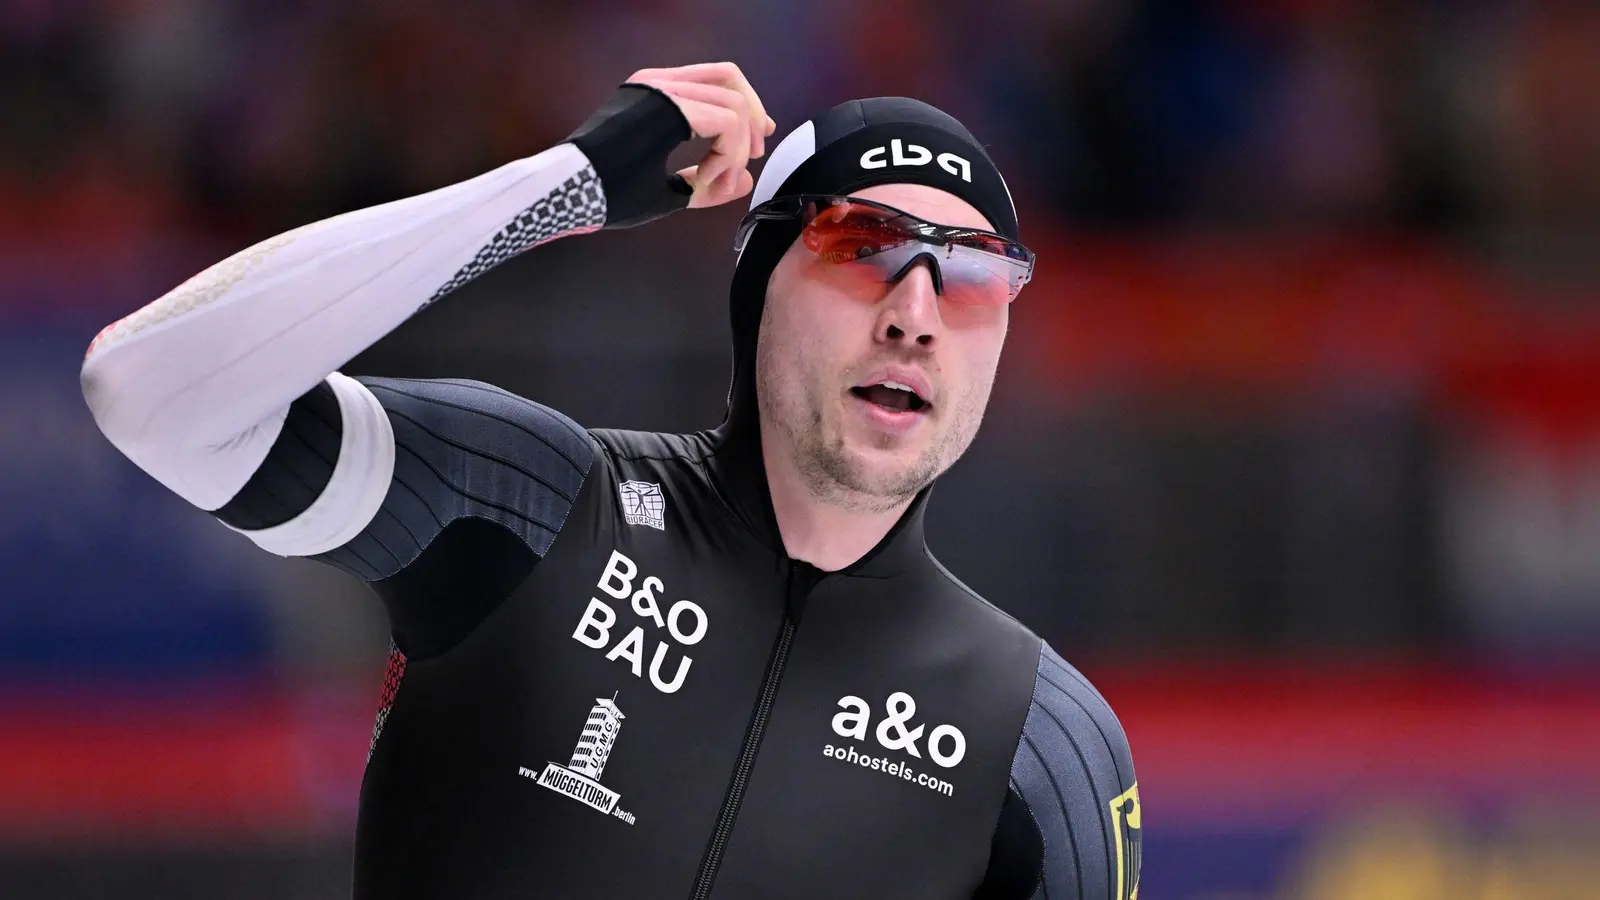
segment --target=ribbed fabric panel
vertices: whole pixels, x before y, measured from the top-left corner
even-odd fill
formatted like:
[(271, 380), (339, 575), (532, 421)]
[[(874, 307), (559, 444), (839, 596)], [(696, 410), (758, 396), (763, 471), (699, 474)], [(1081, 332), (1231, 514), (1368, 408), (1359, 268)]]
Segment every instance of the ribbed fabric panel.
[(568, 418), (542, 405), (486, 384), (470, 381), (361, 378), (389, 413), (396, 444), (394, 481), (377, 517), (364, 532), (345, 546), (317, 557), (373, 581), (390, 577), (414, 561), (452, 521), (471, 516), (497, 523), (519, 537), (537, 556), (543, 556), (564, 521), (592, 462), (593, 448), (586, 433)]
[[(490, 385), (468, 380), (357, 379), (380, 402), (394, 436), (393, 475), (376, 514), (360, 533), (340, 547), (312, 557), (373, 583), (389, 611), (393, 638), (404, 657), (421, 660), (450, 648), (488, 615), (544, 555), (564, 523), (595, 458), (589, 434), (559, 412)], [(328, 484), (338, 460), (343, 425), (334, 392), (325, 382), (295, 401), (266, 460), (238, 495), (215, 514), (236, 528), (259, 529), (280, 526), (309, 509)]]
[[(1034, 695), (1012, 766), (1012, 789), (1021, 797), (1037, 828), (1042, 850), (1035, 898), (1051, 900), (1126, 900), (1118, 895), (1119, 842), (1124, 840), (1113, 815), (1112, 802), (1134, 785), (1134, 770), (1126, 737), (1110, 707), (1086, 679), (1046, 645), (1042, 647)], [(1138, 853), (1124, 851), (1125, 864), (1134, 867), (1121, 878), (1124, 894), (1136, 878)]]
[(342, 434), (340, 410), (333, 389), (325, 380), (293, 402), (271, 451), (252, 477), (228, 503), (213, 512), (216, 517), (232, 527), (244, 530), (260, 530), (283, 524), (308, 509), (330, 481), (338, 456)]

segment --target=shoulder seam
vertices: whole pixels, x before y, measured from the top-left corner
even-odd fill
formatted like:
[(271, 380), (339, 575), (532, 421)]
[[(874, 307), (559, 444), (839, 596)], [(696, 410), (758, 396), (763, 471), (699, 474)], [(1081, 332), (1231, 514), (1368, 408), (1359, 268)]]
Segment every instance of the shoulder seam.
[(998, 607), (961, 581), (948, 570), (932, 553), (925, 545), (922, 550), (923, 554), (943, 577), (970, 597), (1000, 616), (1011, 621), (1032, 637), (1037, 638), (1044, 644), (1043, 639), (1027, 625), (1008, 612)]
[[(673, 462), (691, 466), (698, 470), (700, 477), (705, 480), (706, 486), (732, 522), (759, 542), (765, 543), (765, 538), (739, 515), (735, 506), (723, 492), (708, 470), (708, 463), (720, 450), (716, 444), (709, 445), (704, 453), (665, 456), (625, 455), (616, 452), (612, 446), (598, 436), (595, 432), (602, 431), (617, 433), (672, 437), (690, 439), (697, 433), (632, 432), (615, 429), (588, 429), (593, 441), (611, 460), (635, 462), (640, 461)], [(784, 552), (779, 549), (773, 552)]]
[[(1027, 740), (1027, 716), (1031, 713), (1038, 691), (1039, 683), (1043, 676), (1042, 665), (1036, 663), (1035, 682), (1029, 697), (1028, 711), (1025, 715), (1017, 739), (1017, 747), (1013, 754), (1012, 771), (1009, 775), (1009, 782), (1016, 787), (1017, 793), (1039, 837), (1040, 843), (1040, 854), (1039, 865), (1032, 891), (1028, 895), (1029, 900), (1040, 894), (1045, 880), (1045, 863), (1049, 856), (1047, 844), (1048, 839), (1033, 810), (1032, 804), (1015, 778), (1016, 763)], [(1047, 643), (1041, 640), (1039, 663), (1043, 661)], [(1074, 855), (1076, 860), (1077, 850), (1074, 844)]]
[[(1111, 760), (1113, 769), (1116, 773), (1119, 784), (1123, 783), (1124, 779), (1112, 742), (1101, 724), (1089, 710), (1083, 701), (1072, 692), (1045, 676), (1041, 670), (1040, 678), (1043, 682), (1053, 687), (1078, 706), (1094, 727), (1106, 747), (1108, 755)], [(1110, 712), (1110, 707), (1106, 704), (1106, 709)], [(1055, 714), (1051, 713), (1053, 719)]]
[[(1021, 743), (1027, 746), (1037, 760), (1049, 783), (1062, 814), (1064, 827), (1073, 855), (1075, 880), (1081, 890), (1083, 882), (1083, 864), (1076, 837), (1071, 827), (1071, 814), (1066, 805), (1065, 795), (1043, 755), (1024, 730)], [(1048, 850), (1045, 846), (1046, 837), (1041, 829), (1041, 846)], [(1080, 764), (1083, 764), (1081, 753), (1074, 744), (1074, 750), (1079, 756)], [(1068, 735), (1069, 743), (1072, 738)]]
[(584, 429), (582, 433), (595, 456), (591, 458), (591, 463), (589, 469), (583, 473), (583, 477), (578, 490), (571, 501), (567, 504), (565, 512), (556, 526), (551, 540), (546, 546), (545, 553), (540, 555), (540, 559), (547, 555), (564, 530), (565, 523), (577, 506), (583, 487), (588, 486), (598, 458), (607, 451), (601, 442), (593, 436), (589, 430)]
[[(1103, 801), (1101, 796), (1094, 783), (1093, 771), (1084, 755), (1083, 750), (1072, 732), (1050, 708), (1035, 700), (1034, 704), (1043, 712), (1062, 733), (1073, 748), (1076, 757), (1085, 774), (1090, 795), (1093, 799), (1097, 817), (1099, 816)], [(1110, 834), (1103, 833), (1104, 846), (1108, 866), (1114, 864), (1115, 857)], [(1051, 780), (1052, 786), (1059, 790), (1052, 775)], [(1113, 771), (1117, 768), (1113, 758)], [(1104, 741), (1104, 734), (1097, 729)], [(1068, 819), (1070, 830), (1070, 815)]]
[[(584, 471), (583, 467), (564, 450), (549, 438), (531, 429), (525, 425), (488, 411), (464, 406), (453, 402), (420, 396), (388, 385), (376, 384), (373, 386), (419, 402), (428, 403), (482, 416), (505, 424), (533, 438), (563, 458), (578, 471)], [(548, 410), (550, 408), (510, 393), (483, 391), (516, 400)], [(458, 384), (454, 386), (480, 390), (484, 390), (469, 384)], [(555, 417), (559, 423), (564, 416), (559, 414)], [(394, 413), (396, 411), (386, 409), (386, 412)]]
[(427, 379), (401, 378), (374, 376), (374, 379), (414, 384), (431, 382), (441, 384), (447, 384), (492, 395), (537, 407), (549, 413), (573, 437), (585, 437), (588, 431), (560, 410), (491, 383), (473, 379), (451, 378)]
[(677, 454), (665, 456), (639, 455), (624, 455), (616, 451), (596, 433), (601, 431), (643, 435), (661, 438), (687, 438), (691, 435), (681, 433), (661, 432), (640, 432), (620, 431), (613, 429), (588, 429), (588, 434), (595, 443), (601, 445), (612, 458), (625, 461), (657, 461), (666, 462), (673, 461), (700, 464), (715, 451), (710, 451), (698, 455), (686, 454)]
[[(1039, 837), (1041, 851), (1038, 865), (1033, 883), (1028, 894), (1029, 899), (1039, 895), (1044, 882), (1044, 876), (1046, 853), (1046, 838), (1031, 805), (1021, 791), (1020, 787), (1016, 787), (1016, 792), (1030, 821)], [(1014, 778), (1011, 783), (1015, 785)]]

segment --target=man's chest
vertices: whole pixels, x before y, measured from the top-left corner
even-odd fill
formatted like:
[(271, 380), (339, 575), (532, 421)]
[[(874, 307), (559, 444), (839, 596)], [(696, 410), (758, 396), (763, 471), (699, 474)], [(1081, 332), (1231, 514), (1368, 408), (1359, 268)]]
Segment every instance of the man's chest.
[(992, 661), (953, 624), (919, 612), (915, 598), (897, 598), (894, 585), (825, 578), (809, 590), (798, 618), (782, 563), (728, 547), (599, 541), (541, 564), (534, 577), (461, 647), (408, 669), (369, 767), (358, 844), (358, 875), (390, 865), (409, 869), (409, 880), (468, 896), (520, 896), (518, 884), (541, 896), (690, 896), (697, 886), (714, 888), (711, 896), (962, 896), (982, 872), (1021, 713), (998, 700)]

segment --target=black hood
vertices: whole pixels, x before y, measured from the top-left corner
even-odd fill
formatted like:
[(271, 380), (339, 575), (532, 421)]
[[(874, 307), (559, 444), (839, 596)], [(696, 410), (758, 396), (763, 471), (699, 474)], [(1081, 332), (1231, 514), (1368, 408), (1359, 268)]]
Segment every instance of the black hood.
[[(907, 98), (888, 97), (848, 101), (807, 122), (788, 135), (771, 153), (752, 194), (751, 209), (776, 197), (805, 193), (848, 194), (879, 183), (917, 183), (936, 187), (967, 200), (993, 223), (998, 234), (1018, 238), (1015, 208), (1003, 178), (978, 141), (955, 118), (923, 102)], [(733, 366), (725, 422), (712, 434), (717, 444), (712, 467), (731, 506), (782, 556), (782, 547), (761, 457), (755, 371), (756, 346), (768, 282), (778, 262), (800, 234), (801, 223), (764, 221), (755, 227), (740, 252), (729, 292)], [(893, 547), (922, 548), (922, 517), (931, 485), (923, 490), (881, 543), (846, 571), (861, 569)]]

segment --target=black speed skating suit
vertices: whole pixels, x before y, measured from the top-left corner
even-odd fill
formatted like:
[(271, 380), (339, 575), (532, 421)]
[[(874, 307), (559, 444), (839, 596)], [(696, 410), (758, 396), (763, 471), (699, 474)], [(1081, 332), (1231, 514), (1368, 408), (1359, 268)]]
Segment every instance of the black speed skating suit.
[[(1126, 737), (1103, 697), (1027, 628), (959, 583), (924, 544), (925, 490), (890, 533), (858, 563), (829, 574), (787, 557), (776, 527), (760, 459), (746, 328), (727, 421), (714, 431), (682, 435), (588, 430), (547, 407), (478, 382), (331, 377), (294, 400), (259, 467), (214, 515), (263, 545), (332, 563), (370, 582), (388, 608), (396, 650), (361, 792), (354, 890), (357, 898), (694, 898), (1026, 898), (1126, 900), (1137, 893), (1141, 819)], [(638, 217), (646, 202), (633, 199), (640, 161), (623, 137), (593, 131), (540, 170), (551, 186), (448, 278), (412, 286), (431, 301), (518, 251), (549, 238)], [(359, 447), (382, 464), (381, 502), (348, 541), (314, 554), (282, 549), (304, 519), (328, 520), (333, 495), (356, 497), (363, 489), (339, 461)], [(111, 372), (134, 342), (114, 332), (85, 366), (85, 388), (106, 432), (155, 473), (161, 447), (116, 424)], [(196, 315), (227, 316), (226, 308), (188, 300), (163, 327)], [(201, 497), (199, 474), (180, 486)]]

